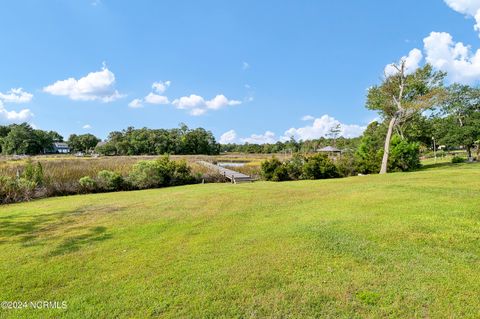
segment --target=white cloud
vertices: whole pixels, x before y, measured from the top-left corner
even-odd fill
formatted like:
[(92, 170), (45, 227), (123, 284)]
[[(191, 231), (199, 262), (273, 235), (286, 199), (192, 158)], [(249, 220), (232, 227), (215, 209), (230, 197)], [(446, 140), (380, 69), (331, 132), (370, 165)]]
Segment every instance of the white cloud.
[(454, 10), (458, 12), (467, 16), (475, 18), (476, 23), (474, 26), (475, 31), (480, 31), (480, 0), (444, 0), (446, 4)]
[(93, 127), (89, 124), (86, 124), (81, 127), (84, 129), (90, 129)]
[(178, 99), (175, 99), (172, 103), (176, 108), (180, 109), (184, 109), (197, 108), (205, 105), (205, 101), (203, 97), (202, 97), (198, 95), (192, 94), (189, 96), (185, 96)]
[(0, 101), (2, 101), (5, 103), (26, 103), (31, 101), (33, 97), (33, 94), (26, 92), (21, 88), (13, 88), (8, 91), (9, 92), (3, 93), (0, 92)]
[(143, 107), (143, 103), (142, 99), (138, 99), (138, 98), (133, 100), (127, 105), (131, 108), (141, 108)]
[(206, 100), (201, 96), (195, 94), (191, 94), (190, 96), (181, 97), (172, 101), (172, 105), (173, 105), (178, 109), (184, 109), (189, 110), (189, 114), (196, 116), (205, 114), (209, 110), (217, 110), (229, 106), (233, 106), (241, 104), (243, 102), (236, 100), (230, 100), (222, 94), (216, 95), (212, 100)]
[(198, 108), (194, 108), (189, 111), (189, 113), (190, 115), (195, 116), (199, 116), (205, 114), (207, 110), (206, 109)]
[(150, 104), (170, 104), (168, 97), (162, 95), (171, 84), (171, 81), (165, 81), (161, 82), (155, 82), (151, 85), (154, 92), (149, 93), (144, 99), (137, 98), (131, 101), (128, 105), (132, 108), (142, 108), (144, 102)]
[(167, 97), (153, 93), (149, 93), (144, 99), (146, 103), (153, 104), (168, 104), (170, 103)]
[(205, 102), (207, 108), (216, 110), (226, 106), (232, 106), (241, 104), (241, 102), (237, 100), (229, 100), (222, 94), (218, 95), (217, 95), (212, 99), (210, 100)]
[(171, 81), (165, 81), (161, 82), (154, 82), (152, 85), (152, 89), (158, 93), (161, 94), (165, 92), (167, 88), (171, 85)]
[(424, 44), (426, 56), (426, 61), (439, 70), (446, 71), (451, 82), (457, 82), (467, 84), (471, 84), (479, 80), (480, 80), (480, 50), (472, 52), (471, 47), (467, 46), (460, 42), (454, 42), (452, 37), (449, 33), (443, 32), (432, 32), (429, 36), (424, 39)]
[(313, 116), (309, 115), (306, 115), (302, 117), (302, 121), (311, 121), (315, 119)]
[(232, 129), (233, 130), (230, 130), (221, 135), (219, 142), (220, 144), (224, 144), (235, 143), (236, 139), (237, 139), (237, 135), (236, 131)]
[(454, 10), (458, 12), (463, 14), (467, 14), (472, 16), (475, 15), (480, 8), (480, 1), (478, 0), (445, 0), (445, 3), (449, 6)]
[(33, 117), (34, 115), (31, 111), (30, 109), (23, 109), (18, 112), (14, 111), (8, 111), (4, 106), (2, 102), (0, 100), (0, 120), (2, 120), (6, 122), (22, 122), (27, 121)]
[(66, 96), (73, 100), (89, 101), (98, 100), (105, 102), (111, 102), (124, 96), (115, 89), (115, 75), (104, 65), (101, 71), (96, 72), (92, 72), (78, 80), (74, 78), (69, 78), (65, 80), (61, 80), (43, 88), (44, 92), (60, 96)]
[[(456, 82), (464, 84), (476, 84), (480, 79), (480, 49), (475, 50), (469, 45), (454, 41), (452, 35), (446, 32), (431, 32), (423, 41), (425, 58), (426, 62), (432, 65), (435, 69), (447, 72), (447, 78), (450, 83)], [(454, 10), (469, 17), (475, 18), (476, 23), (474, 29), (480, 32), (480, 0), (444, 0), (447, 5)], [(422, 53), (417, 49), (413, 49), (408, 56), (403, 58), (408, 61), (408, 68), (411, 70), (419, 66), (422, 59)], [(395, 71), (391, 65), (385, 68), (385, 73), (388, 75)]]
[[(405, 62), (405, 72), (406, 74), (410, 74), (414, 72), (419, 68), (420, 62), (421, 62), (423, 58), (423, 54), (422, 53), (419, 49), (415, 48), (409, 52), (408, 56), (403, 56), (400, 60), (396, 65), (399, 66), (404, 60)], [(385, 68), (384, 72), (386, 76), (391, 76), (397, 73), (399, 71), (395, 68), (395, 64), (388, 64)]]
[(250, 68), (250, 64), (249, 63), (244, 61), (242, 64), (242, 69), (245, 70), (249, 69)]
[(325, 114), (319, 118), (316, 118), (311, 125), (306, 126), (298, 128), (291, 128), (285, 132), (281, 139), (282, 140), (288, 140), (292, 136), (297, 140), (305, 140), (316, 139), (321, 137), (325, 137), (329, 132), (332, 127), (339, 125), (341, 130), (340, 135), (347, 138), (356, 137), (361, 135), (366, 128), (367, 127), (354, 124), (344, 124), (334, 118), (330, 116)]
[(245, 138), (241, 138), (240, 140), (242, 143), (259, 144), (274, 143), (278, 140), (277, 139), (274, 132), (269, 131), (267, 131), (263, 134), (253, 134), (249, 137)]

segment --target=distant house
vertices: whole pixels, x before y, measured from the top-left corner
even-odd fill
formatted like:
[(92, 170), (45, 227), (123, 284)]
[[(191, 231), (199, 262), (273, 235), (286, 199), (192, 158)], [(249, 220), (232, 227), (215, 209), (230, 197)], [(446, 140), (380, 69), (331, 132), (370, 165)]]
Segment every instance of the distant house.
[(328, 146), (317, 150), (317, 152), (326, 153), (334, 155), (340, 155), (342, 152), (342, 150), (336, 148), (331, 146)]
[(61, 142), (54, 142), (52, 146), (52, 152), (55, 153), (65, 154), (70, 153), (70, 149), (67, 143)]

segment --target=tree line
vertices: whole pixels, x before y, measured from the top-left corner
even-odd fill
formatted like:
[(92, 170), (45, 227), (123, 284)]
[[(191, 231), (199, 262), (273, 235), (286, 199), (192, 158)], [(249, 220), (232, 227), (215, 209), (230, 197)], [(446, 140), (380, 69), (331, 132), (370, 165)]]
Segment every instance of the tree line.
[(101, 143), (100, 139), (92, 134), (70, 135), (67, 141), (58, 133), (54, 131), (45, 131), (33, 128), (27, 123), (0, 126), (0, 152), (5, 155), (18, 155), (22, 154), (35, 155), (53, 153), (55, 142), (66, 142), (72, 153), (80, 152), (84, 153), (95, 152), (105, 155), (131, 155), (200, 154), (212, 155), (220, 153), (220, 146), (211, 132), (201, 128), (191, 129), (183, 123), (178, 128), (168, 129), (151, 129), (145, 128), (137, 129), (130, 127), (124, 130), (111, 132), (108, 136), (107, 140)]
[(288, 141), (279, 141), (275, 143), (256, 144), (252, 143), (239, 144), (231, 143), (221, 145), (221, 152), (228, 152), (260, 154), (293, 153), (305, 153), (314, 152), (321, 148), (328, 146), (334, 146), (340, 149), (346, 150), (344, 149), (352, 150), (356, 149), (362, 137), (351, 138), (339, 137), (321, 137), (321, 138), (309, 140), (302, 140), (298, 141), (291, 137)]
[(220, 150), (220, 146), (216, 141), (214, 135), (203, 128), (190, 129), (186, 124), (180, 124), (179, 128), (167, 129), (151, 129), (145, 128), (137, 129), (130, 127), (122, 131), (114, 131), (109, 134), (106, 142), (96, 148), (97, 152), (104, 155), (156, 155), (167, 154), (190, 155), (200, 154), (211, 155), (219, 154)]

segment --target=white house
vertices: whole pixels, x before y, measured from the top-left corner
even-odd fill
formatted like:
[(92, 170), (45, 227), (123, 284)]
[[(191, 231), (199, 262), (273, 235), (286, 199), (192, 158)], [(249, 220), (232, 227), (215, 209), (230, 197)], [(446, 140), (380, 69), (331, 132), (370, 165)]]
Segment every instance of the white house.
[(61, 142), (54, 142), (52, 146), (52, 152), (55, 153), (65, 154), (70, 153), (70, 149), (67, 143)]

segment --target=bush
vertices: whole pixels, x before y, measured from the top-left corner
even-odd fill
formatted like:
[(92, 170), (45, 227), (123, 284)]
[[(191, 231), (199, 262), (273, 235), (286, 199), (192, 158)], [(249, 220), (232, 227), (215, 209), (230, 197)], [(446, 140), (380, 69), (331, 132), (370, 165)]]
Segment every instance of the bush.
[(465, 159), (459, 156), (454, 156), (451, 161), (453, 163), (461, 163), (465, 162)]
[(3, 204), (30, 200), (33, 196), (36, 188), (36, 183), (28, 180), (24, 178), (20, 178), (16, 179), (11, 177), (4, 176), (0, 176), (0, 203), (4, 203)]
[(43, 172), (43, 168), (40, 162), (37, 162), (36, 165), (32, 165), (34, 164), (29, 160), (25, 166), (22, 173), (22, 177), (29, 181), (33, 182), (37, 185), (35, 186), (39, 186), (43, 185), (44, 179)]
[(301, 178), (303, 170), (303, 167), (306, 161), (305, 157), (299, 154), (295, 154), (286, 164), (288, 171), (289, 178), (292, 180), (297, 180)]
[(187, 164), (185, 160), (184, 160), (177, 162), (173, 162), (175, 165), (175, 172), (172, 181), (171, 185), (182, 185), (194, 183), (201, 178), (199, 177), (194, 177), (191, 172), (191, 169)]
[(340, 177), (344, 177), (353, 176), (357, 175), (357, 166), (356, 159), (355, 155), (351, 152), (346, 152), (341, 155), (341, 156), (337, 158), (335, 164), (337, 168), (338, 173)]
[(275, 169), (272, 176), (272, 181), (284, 181), (291, 180), (288, 168), (285, 164), (282, 164)]
[(338, 171), (332, 160), (325, 154), (317, 154), (307, 159), (307, 160), (303, 167), (302, 178), (305, 179), (315, 179), (334, 178), (339, 177)]
[(415, 142), (409, 142), (398, 135), (394, 135), (392, 139), (391, 144), (389, 160), (388, 166), (390, 171), (411, 171), (416, 169), (420, 167), (420, 157), (419, 159), (420, 148), (419, 144)]
[(115, 191), (122, 190), (124, 185), (124, 180), (122, 176), (118, 173), (111, 171), (107, 170), (103, 170), (98, 173), (97, 178), (98, 188), (105, 191)]
[(192, 176), (190, 169), (184, 161), (178, 163), (171, 161), (167, 155), (157, 160), (140, 161), (134, 165), (132, 170), (129, 175), (128, 180), (134, 188), (142, 189), (168, 186), (173, 185), (181, 185), (195, 182), (196, 180), (194, 176)]
[(261, 167), (261, 174), (264, 179), (270, 181), (282, 181), (304, 179), (310, 179), (333, 178), (340, 176), (336, 166), (330, 158), (325, 154), (318, 154), (308, 158), (298, 154), (296, 154), (288, 161), (284, 163), (275, 158), (262, 162)]
[(275, 170), (283, 165), (281, 161), (274, 157), (273, 156), (270, 160), (266, 160), (261, 163), (261, 175), (264, 179), (268, 181), (273, 180), (273, 177), (275, 173)]
[(286, 163), (283, 163), (276, 158), (274, 156), (272, 159), (262, 162), (261, 167), (261, 174), (264, 179), (268, 181), (282, 181), (291, 180), (289, 172), (289, 168)]
[(79, 183), (81, 190), (81, 192), (88, 193), (95, 191), (97, 188), (97, 184), (95, 180), (89, 176), (85, 176), (79, 179)]

